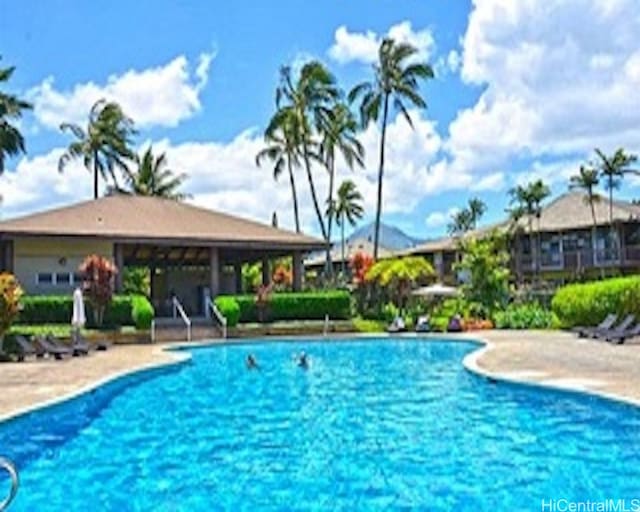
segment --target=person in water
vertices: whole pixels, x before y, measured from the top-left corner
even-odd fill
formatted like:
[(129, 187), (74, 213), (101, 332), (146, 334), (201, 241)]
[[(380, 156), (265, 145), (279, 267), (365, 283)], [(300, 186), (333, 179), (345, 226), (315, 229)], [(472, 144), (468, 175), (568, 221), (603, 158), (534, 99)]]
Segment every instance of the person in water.
[(257, 369), (259, 369), (259, 366), (255, 357), (251, 354), (249, 354), (246, 359), (246, 366), (248, 370)]
[(303, 350), (298, 357), (297, 365), (302, 368), (304, 369), (308, 369), (310, 364), (309, 359), (306, 353)]

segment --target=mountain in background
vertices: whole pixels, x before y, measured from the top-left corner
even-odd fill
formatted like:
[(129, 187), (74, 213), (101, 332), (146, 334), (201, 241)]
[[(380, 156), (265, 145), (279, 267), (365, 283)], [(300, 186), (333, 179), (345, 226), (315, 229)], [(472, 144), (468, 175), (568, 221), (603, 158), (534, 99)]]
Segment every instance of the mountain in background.
[[(406, 234), (400, 228), (382, 223), (380, 225), (380, 246), (386, 249), (393, 251), (410, 248), (422, 242), (422, 240), (416, 239)], [(347, 243), (359, 240), (366, 240), (373, 243), (374, 237), (374, 224), (373, 222), (357, 229), (346, 239)], [(333, 243), (339, 243), (339, 241)]]

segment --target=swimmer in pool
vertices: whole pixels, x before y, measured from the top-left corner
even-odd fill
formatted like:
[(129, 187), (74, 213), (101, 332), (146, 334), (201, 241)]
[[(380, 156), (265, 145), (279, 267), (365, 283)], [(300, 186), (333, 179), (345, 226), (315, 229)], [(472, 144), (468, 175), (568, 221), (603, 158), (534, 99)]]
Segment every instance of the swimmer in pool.
[(251, 354), (249, 354), (246, 359), (246, 366), (248, 370), (257, 369), (259, 369), (259, 366), (255, 357)]
[(310, 365), (309, 359), (306, 353), (303, 350), (298, 357), (297, 364), (300, 367), (304, 369), (308, 369)]

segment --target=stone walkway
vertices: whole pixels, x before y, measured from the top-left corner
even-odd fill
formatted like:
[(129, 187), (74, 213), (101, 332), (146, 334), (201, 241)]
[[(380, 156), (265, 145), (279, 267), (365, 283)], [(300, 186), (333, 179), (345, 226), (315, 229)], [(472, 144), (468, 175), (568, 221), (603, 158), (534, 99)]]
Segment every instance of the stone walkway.
[[(484, 338), (488, 345), (470, 354), (463, 362), (468, 369), (499, 379), (522, 381), (570, 389), (585, 390), (625, 400), (640, 405), (640, 344), (637, 340), (620, 346), (592, 340), (580, 340), (568, 333), (547, 331), (487, 331), (463, 336), (452, 336), (453, 339)], [(24, 363), (9, 363), (0, 365), (0, 420), (42, 404), (75, 394), (114, 377), (133, 370), (175, 362), (187, 355), (164, 352), (162, 345), (122, 345), (113, 347), (106, 352), (92, 353), (89, 357), (75, 358), (63, 361), (47, 360), (41, 361), (29, 360)]]

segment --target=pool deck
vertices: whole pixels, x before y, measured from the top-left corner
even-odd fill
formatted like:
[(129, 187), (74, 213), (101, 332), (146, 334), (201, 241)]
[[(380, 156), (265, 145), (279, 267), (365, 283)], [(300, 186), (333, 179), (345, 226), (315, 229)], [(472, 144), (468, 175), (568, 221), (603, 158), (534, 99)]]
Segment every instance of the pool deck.
[[(624, 345), (615, 345), (593, 340), (579, 340), (572, 334), (554, 331), (486, 331), (447, 337), (455, 340), (482, 339), (486, 344), (466, 357), (464, 363), (469, 370), (500, 380), (508, 380), (590, 392), (640, 405), (640, 342), (634, 340)], [(113, 347), (106, 352), (93, 353), (88, 357), (74, 358), (63, 361), (47, 360), (38, 361), (32, 360), (22, 363), (7, 363), (0, 365), (0, 419), (4, 419), (47, 403), (75, 395), (118, 376), (140, 369), (168, 364), (184, 358), (184, 354), (163, 351), (166, 345), (122, 345)]]

